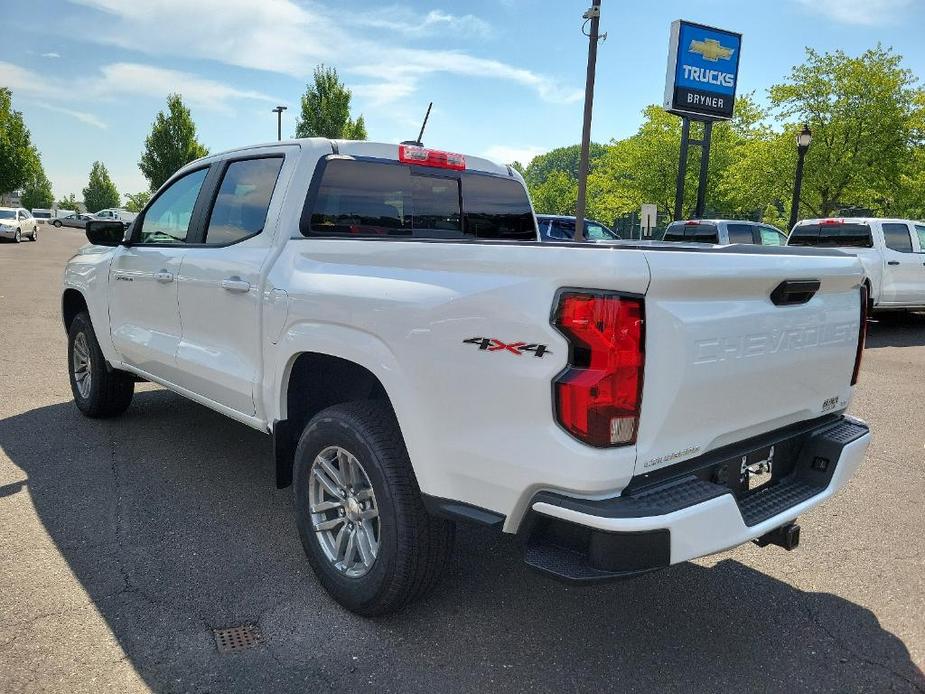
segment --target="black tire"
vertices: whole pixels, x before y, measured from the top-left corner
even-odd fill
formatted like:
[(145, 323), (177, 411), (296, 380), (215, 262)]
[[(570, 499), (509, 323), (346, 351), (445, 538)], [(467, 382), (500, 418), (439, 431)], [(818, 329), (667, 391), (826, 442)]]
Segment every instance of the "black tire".
[(59, 220), (55, 220), (54, 219), (53, 224), (56, 228), (61, 228), (62, 224), (63, 223)]
[[(327, 408), (315, 416), (304, 429), (295, 454), (294, 485), (296, 520), (301, 540), (310, 564), (323, 587), (346, 609), (364, 616), (378, 616), (399, 610), (411, 601), (424, 595), (438, 583), (451, 556), (455, 537), (455, 523), (428, 515), (422, 503), (419, 490), (395, 415), (387, 402), (365, 401), (340, 404)], [(353, 454), (362, 466), (372, 487), (378, 508), (380, 533), (378, 553), (367, 573), (359, 577), (350, 577), (338, 570), (322, 549), (312, 524), (308, 486), (313, 462), (318, 454), (330, 446), (339, 446)]]
[(15, 243), (20, 243), (22, 239), (22, 236), (21, 229), (17, 229), (15, 235), (14, 239)]
[[(134, 378), (124, 371), (108, 368), (93, 329), (89, 316), (86, 312), (81, 312), (73, 320), (69, 328), (68, 343), (68, 367), (69, 379), (75, 403), (83, 414), (91, 418), (106, 418), (118, 416), (128, 408), (132, 400), (134, 391)], [(90, 384), (87, 394), (82, 394), (76, 379), (74, 365), (75, 342), (81, 334), (89, 355)]]
[(33, 230), (31, 237), (31, 241), (36, 242), (37, 240), (37, 228), (36, 226)]

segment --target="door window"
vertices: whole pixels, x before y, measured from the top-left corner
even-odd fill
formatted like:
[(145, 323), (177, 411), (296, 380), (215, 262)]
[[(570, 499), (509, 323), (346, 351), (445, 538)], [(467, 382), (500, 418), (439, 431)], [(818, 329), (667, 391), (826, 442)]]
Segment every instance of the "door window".
[(204, 242), (211, 245), (225, 245), (232, 244), (260, 233), (264, 227), (270, 202), (283, 161), (282, 157), (276, 157), (244, 160), (230, 163), (225, 171), (210, 217)]
[(916, 224), (915, 228), (918, 238), (921, 251), (925, 253), (925, 225), (920, 225)]
[(892, 250), (905, 253), (909, 253), (913, 252), (912, 242), (909, 229), (906, 224), (898, 223), (885, 223), (882, 225), (886, 247)]
[(177, 180), (161, 193), (146, 211), (134, 242), (142, 244), (172, 244), (185, 243), (189, 232), (194, 208), (207, 173), (208, 167), (193, 172)]
[(730, 244), (754, 244), (753, 229), (752, 225), (742, 224), (727, 224), (727, 228)]
[(786, 244), (786, 237), (777, 230), (770, 227), (761, 226), (759, 228), (761, 239), (761, 244), (767, 246), (782, 246)]

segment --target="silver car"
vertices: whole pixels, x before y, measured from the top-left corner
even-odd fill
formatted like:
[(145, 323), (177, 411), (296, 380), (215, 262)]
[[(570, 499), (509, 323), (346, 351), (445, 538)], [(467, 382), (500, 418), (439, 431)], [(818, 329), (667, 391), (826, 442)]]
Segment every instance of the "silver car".
[(22, 208), (0, 207), (0, 239), (12, 240), (18, 243), (25, 237), (37, 242), (38, 221), (32, 217), (31, 213)]

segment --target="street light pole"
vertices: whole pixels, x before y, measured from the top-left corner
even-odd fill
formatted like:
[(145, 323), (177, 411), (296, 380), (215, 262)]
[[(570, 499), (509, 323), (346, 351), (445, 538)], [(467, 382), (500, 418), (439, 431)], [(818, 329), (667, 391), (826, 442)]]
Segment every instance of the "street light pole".
[(597, 52), (599, 37), (600, 8), (601, 0), (592, 0), (592, 6), (584, 13), (583, 18), (590, 21), (589, 41), (582, 134), (580, 157), (574, 240), (580, 241), (584, 240), (584, 221), (586, 206), (586, 189), (589, 166), (590, 144), (590, 137)]
[(281, 120), (282, 112), (288, 108), (286, 106), (278, 105), (271, 111), (277, 114), (278, 118), (278, 141), (281, 141)]
[(804, 124), (802, 130), (797, 136), (797, 141), (798, 157), (795, 178), (794, 189), (788, 231), (792, 230), (798, 221), (799, 205), (801, 193), (804, 163), (805, 155), (812, 141), (812, 134), (807, 124)]

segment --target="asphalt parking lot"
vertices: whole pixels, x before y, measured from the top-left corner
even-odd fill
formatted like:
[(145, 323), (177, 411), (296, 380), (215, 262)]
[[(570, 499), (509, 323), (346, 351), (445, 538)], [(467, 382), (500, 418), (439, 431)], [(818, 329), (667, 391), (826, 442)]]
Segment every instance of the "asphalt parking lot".
[[(84, 240), (80, 231), (45, 229), (37, 243), (0, 246), (0, 691), (420, 691), (742, 691), (925, 692), (925, 339), (925, 315), (873, 322), (853, 413), (869, 421), (875, 435), (869, 458), (844, 494), (802, 518), (802, 544), (796, 552), (749, 546), (629, 581), (585, 588), (565, 587), (523, 567), (514, 541), (477, 528), (460, 528), (454, 569), (431, 598), (394, 617), (370, 622), (344, 611), (324, 594), (305, 562), (291, 516), (292, 490), (275, 490), (270, 438), (146, 383), (125, 416), (106, 422), (82, 418), (71, 401), (66, 372), (66, 345), (58, 306), (63, 263)], [(255, 649), (218, 654), (212, 629), (256, 624), (262, 637)]]

